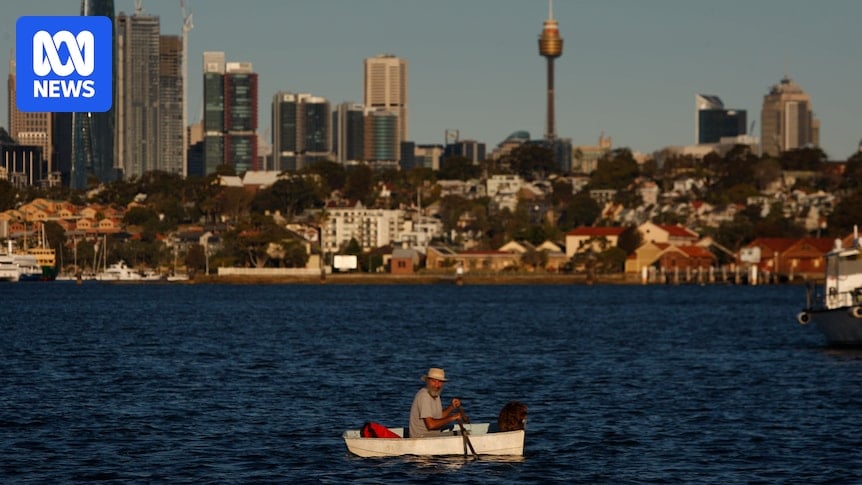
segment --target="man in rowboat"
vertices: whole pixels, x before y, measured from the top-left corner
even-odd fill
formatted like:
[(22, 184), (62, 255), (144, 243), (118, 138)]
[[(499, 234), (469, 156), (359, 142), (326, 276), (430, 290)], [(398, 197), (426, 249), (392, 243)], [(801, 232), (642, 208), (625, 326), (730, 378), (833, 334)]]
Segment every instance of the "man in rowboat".
[(446, 380), (444, 370), (439, 368), (430, 368), (427, 374), (422, 376), (422, 380), (427, 384), (416, 393), (411, 408), (409, 426), (409, 437), (414, 438), (439, 435), (442, 429), (461, 418), (460, 408), (461, 404), (459, 398), (454, 398), (449, 406), (443, 408), (440, 394)]

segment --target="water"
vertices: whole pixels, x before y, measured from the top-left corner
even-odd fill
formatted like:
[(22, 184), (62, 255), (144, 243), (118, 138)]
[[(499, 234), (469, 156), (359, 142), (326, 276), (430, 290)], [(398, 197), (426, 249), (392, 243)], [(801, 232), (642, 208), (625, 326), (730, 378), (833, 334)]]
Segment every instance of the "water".
[[(117, 285), (57, 283), (3, 285), (0, 324), (0, 481), (54, 483), (88, 481), (199, 483), (287, 483), (298, 479), (325, 482), (396, 482), (513, 483), (561, 481), (572, 483), (849, 483), (862, 481), (862, 351), (827, 348), (814, 328), (798, 326), (793, 319), (805, 296), (801, 287), (681, 286), (338, 286)], [(445, 367), (449, 379), (443, 398), (459, 395), (473, 422), (491, 421), (508, 400), (519, 399), (530, 406), (525, 457), (512, 459), (416, 458), (360, 459), (347, 453), (340, 433), (371, 419), (392, 426), (405, 426), (411, 400), (427, 367)]]

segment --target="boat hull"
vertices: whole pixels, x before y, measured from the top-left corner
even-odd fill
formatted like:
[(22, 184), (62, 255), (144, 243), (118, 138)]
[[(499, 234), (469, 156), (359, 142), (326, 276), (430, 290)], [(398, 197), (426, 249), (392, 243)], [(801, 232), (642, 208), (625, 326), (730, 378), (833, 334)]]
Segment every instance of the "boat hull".
[(815, 311), (810, 312), (810, 320), (824, 335), (829, 345), (856, 346), (862, 346), (862, 318), (857, 318), (853, 313), (862, 315), (858, 310), (854, 312), (854, 307), (844, 307), (836, 309)]
[[(349, 452), (361, 457), (380, 457), (409, 455), (424, 456), (441, 456), (462, 455), (471, 453), (465, 446), (464, 436), (457, 434), (449, 434), (437, 437), (419, 438), (365, 438), (361, 437), (359, 430), (349, 430), (344, 432), (343, 437)], [(470, 432), (469, 439), (476, 453), (480, 455), (513, 456), (522, 456), (524, 448), (525, 430), (487, 433), (488, 425), (475, 424)], [(400, 428), (389, 428), (400, 436), (404, 431)]]

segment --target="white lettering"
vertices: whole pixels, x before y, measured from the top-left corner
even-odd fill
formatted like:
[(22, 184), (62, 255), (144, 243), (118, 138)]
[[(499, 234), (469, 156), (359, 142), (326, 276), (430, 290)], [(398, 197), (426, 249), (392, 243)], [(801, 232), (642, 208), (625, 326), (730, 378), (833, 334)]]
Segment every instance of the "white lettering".
[(34, 98), (79, 98), (77, 97), (91, 98), (96, 95), (94, 80), (34, 80)]
[[(52, 72), (59, 76), (67, 76), (75, 72), (81, 76), (88, 76), (92, 74), (95, 68), (94, 36), (92, 32), (83, 29), (76, 37), (69, 31), (59, 31), (52, 36), (46, 31), (42, 30), (33, 34), (33, 72), (38, 76), (46, 76)], [(65, 45), (69, 53), (68, 59), (63, 63), (60, 58), (59, 53), (60, 45)]]
[(48, 95), (48, 82), (44, 81), (34, 80), (34, 95), (33, 93), (34, 98), (47, 97)]
[(93, 80), (87, 80), (83, 82), (83, 87), (84, 93), (81, 95), (86, 98), (91, 98), (95, 96), (95, 88)]

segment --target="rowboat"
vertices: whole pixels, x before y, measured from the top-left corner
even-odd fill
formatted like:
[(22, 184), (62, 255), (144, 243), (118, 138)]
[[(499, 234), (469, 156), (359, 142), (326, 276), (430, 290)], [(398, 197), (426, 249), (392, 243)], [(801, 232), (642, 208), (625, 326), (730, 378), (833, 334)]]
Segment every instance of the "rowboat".
[[(397, 438), (368, 438), (362, 437), (359, 429), (347, 430), (342, 434), (348, 451), (360, 457), (379, 457), (408, 455), (429, 456), (462, 455), (470, 453), (463, 435), (458, 431), (444, 432), (439, 436), (420, 438), (404, 438), (404, 428), (387, 428), (398, 436)], [(478, 455), (510, 455), (523, 456), (525, 430), (498, 432), (489, 431), (489, 423), (475, 423), (473, 424), (464, 424), (470, 444)]]

